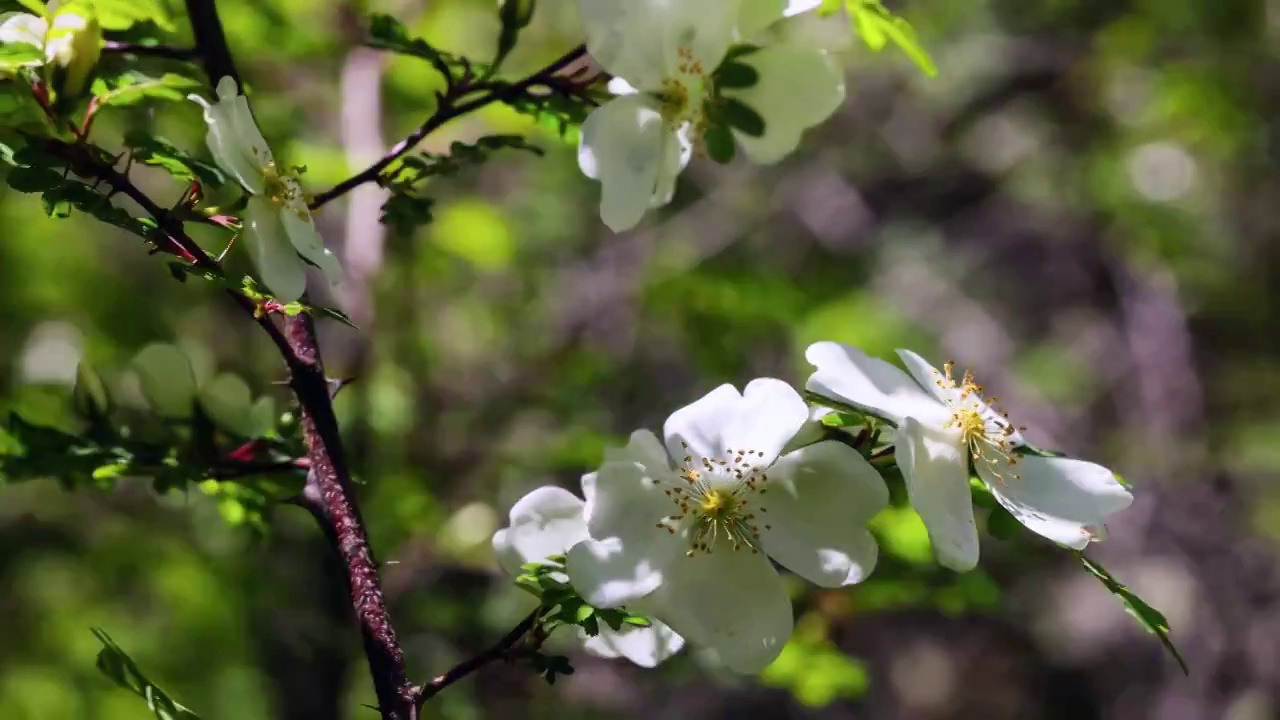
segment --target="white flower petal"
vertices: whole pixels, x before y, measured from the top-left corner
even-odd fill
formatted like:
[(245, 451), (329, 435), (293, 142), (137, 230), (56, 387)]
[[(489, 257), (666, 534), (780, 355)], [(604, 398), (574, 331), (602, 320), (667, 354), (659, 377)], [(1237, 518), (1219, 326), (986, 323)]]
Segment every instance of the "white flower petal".
[(694, 3), (683, 0), (579, 0), (579, 13), (587, 39), (587, 47), (593, 58), (611, 74), (625, 78), (633, 85), (648, 90), (659, 89), (663, 77), (674, 73), (682, 61), (681, 50), (700, 62), (708, 73), (718, 66), (732, 41), (739, 11), (739, 0), (698, 0)]
[(687, 123), (676, 132), (667, 134), (664, 139), (662, 164), (659, 169), (654, 194), (650, 202), (650, 208), (656, 208), (668, 204), (674, 195), (678, 176), (687, 166), (692, 156), (694, 146), (690, 139), (691, 129)]
[(953, 394), (944, 387), (944, 376), (939, 370), (915, 352), (900, 348), (895, 351), (908, 371), (918, 384), (930, 394), (941, 402), (945, 402), (954, 399)]
[(306, 281), (305, 264), (298, 256), (286, 233), (280, 212), (271, 202), (259, 196), (250, 197), (244, 216), (242, 239), (264, 284), (279, 301), (286, 303), (296, 300), (304, 293)]
[(947, 408), (920, 388), (918, 384), (902, 370), (882, 360), (870, 356), (855, 347), (833, 342), (820, 342), (812, 345), (806, 351), (806, 359), (817, 368), (806, 384), (807, 389), (823, 396), (863, 408), (898, 425), (907, 416), (915, 417), (923, 424), (940, 427), (947, 422), (949, 415)]
[(1020, 455), (1012, 466), (1002, 463), (993, 465), (980, 459), (974, 461), (978, 472), (1000, 504), (1029, 529), (1053, 541), (1077, 550), (1085, 548), (1091, 540), (1098, 539), (1094, 528), (1103, 524), (1105, 516), (1127, 508), (1133, 500), (1131, 493), (1121, 485), (1110, 470), (1094, 463), (1066, 458)]
[[(32, 45), (38, 49), (43, 49), (45, 38), (48, 31), (47, 21), (43, 18), (32, 14), (19, 12), (0, 13), (0, 43), (5, 44), (16, 43)], [(26, 64), (31, 65), (37, 65), (41, 63), (37, 60)]]
[(782, 18), (788, 4), (787, 0), (741, 0), (737, 28), (739, 40), (748, 41), (757, 33), (763, 30)]
[(798, 146), (804, 131), (826, 120), (842, 105), (845, 95), (843, 70), (835, 59), (820, 49), (778, 44), (741, 57), (738, 61), (756, 69), (760, 80), (752, 87), (725, 91), (725, 95), (738, 99), (755, 110), (765, 121), (765, 132), (757, 138), (735, 130), (734, 135), (748, 155), (757, 163), (768, 164), (779, 161)]
[[(341, 282), (343, 275), (342, 268), (335, 255), (325, 247), (321, 236), (315, 227), (312, 216), (303, 201), (299, 200), (279, 210), (284, 228), (290, 241), (297, 253), (319, 268), (331, 285)], [(287, 182), (297, 184), (291, 178)]]
[(260, 169), (274, 163), (274, 158), (253, 116), (248, 104), (247, 97), (240, 93), (233, 79), (228, 76), (221, 79), (216, 88), (219, 99), (219, 104), (225, 107), (235, 129), (234, 146), (242, 155), (244, 162)]
[(786, 7), (784, 14), (787, 18), (816, 9), (822, 5), (823, 0), (787, 0)]
[(593, 111), (583, 124), (579, 149), (579, 164), (584, 174), (600, 181), (602, 186), (601, 217), (606, 224), (617, 233), (637, 225), (657, 196), (674, 181), (661, 175), (670, 171), (665, 150), (673, 134), (647, 95), (619, 96)]
[(967, 571), (976, 566), (979, 556), (979, 541), (968, 478), (968, 451), (963, 445), (959, 431), (930, 428), (909, 417), (902, 422), (895, 436), (895, 455), (906, 484), (912, 505), (925, 524), (936, 556), (941, 565), (959, 571)]
[(223, 170), (231, 175), (250, 193), (259, 193), (263, 190), (262, 177), (262, 168), (246, 162), (243, 153), (234, 146), (237, 141), (235, 124), (226, 107), (218, 103), (210, 103), (198, 95), (192, 94), (187, 97), (201, 106), (207, 127), (206, 143), (217, 165)]
[(663, 468), (672, 468), (671, 462), (667, 452), (662, 443), (652, 432), (646, 429), (641, 429), (632, 433), (627, 446), (620, 448), (605, 448), (605, 461), (639, 462), (652, 472), (657, 472)]
[(889, 502), (888, 489), (878, 472), (854, 449), (840, 442), (824, 441), (784, 455), (769, 471), (768, 494), (761, 498), (761, 504), (767, 507), (770, 529), (761, 528), (762, 548), (776, 561), (810, 581), (824, 587), (835, 587), (860, 582), (872, 572), (877, 558), (877, 545), (864, 524)]
[(728, 417), (719, 418), (723, 428), (721, 435), (727, 451), (746, 450), (753, 465), (768, 466), (776, 459), (785, 445), (796, 435), (809, 419), (809, 408), (795, 389), (783, 381), (771, 378), (759, 378), (750, 382)]
[(512, 576), (519, 573), (520, 567), (526, 561), (514, 547), (511, 541), (509, 529), (504, 528), (496, 531), (492, 539), (491, 543), (495, 558), (503, 570)]
[(764, 553), (754, 553), (745, 548), (734, 551), (727, 542), (721, 542), (708, 553), (700, 552), (688, 557), (682, 555), (669, 565), (667, 578), (651, 599), (663, 610), (662, 620), (691, 642), (712, 647), (732, 670), (747, 674), (759, 672), (778, 656), (793, 631), (793, 612), (784, 584)]
[(639, 93), (641, 91), (622, 78), (616, 76), (611, 78), (607, 85), (608, 91), (615, 95), (630, 95)]
[(718, 387), (695, 402), (676, 411), (669, 417), (664, 425), (664, 436), (666, 448), (672, 459), (679, 463), (687, 456), (693, 456), (695, 464), (702, 458), (720, 458), (726, 450), (722, 432), (742, 403), (742, 395), (729, 383)]
[(586, 524), (583, 516), (584, 502), (568, 491), (558, 487), (544, 486), (531, 491), (513, 505), (509, 513), (510, 526), (495, 535), (493, 541), (495, 554), (505, 570), (513, 575), (518, 574), (520, 565), (544, 560), (553, 555), (564, 554), (575, 545), (587, 538)]
[(684, 647), (684, 639), (666, 625), (656, 620), (652, 620), (650, 627), (624, 626), (620, 631), (614, 631), (602, 623), (597, 637), (590, 637), (579, 627), (579, 635), (586, 650), (597, 656), (609, 659), (623, 657), (642, 667), (651, 668), (677, 653)]
[(604, 607), (614, 607), (634, 601), (650, 593), (663, 581), (665, 566), (686, 548), (679, 538), (658, 527), (659, 521), (677, 510), (659, 485), (654, 473), (669, 473), (665, 465), (651, 470), (638, 461), (610, 460), (596, 472), (594, 496), (586, 508), (587, 531), (592, 539), (576, 546), (569, 552), (567, 569), (574, 587), (592, 604)]

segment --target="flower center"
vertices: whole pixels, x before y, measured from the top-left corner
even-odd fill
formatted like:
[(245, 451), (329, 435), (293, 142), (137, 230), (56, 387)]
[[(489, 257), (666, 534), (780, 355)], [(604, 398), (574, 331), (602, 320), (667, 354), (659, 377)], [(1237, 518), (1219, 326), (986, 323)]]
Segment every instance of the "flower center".
[(983, 395), (984, 390), (975, 380), (971, 371), (966, 370), (958, 382), (954, 375), (954, 362), (948, 360), (944, 365), (944, 370), (934, 382), (946, 391), (946, 404), (951, 411), (951, 416), (944, 427), (960, 429), (964, 442), (975, 462), (986, 463), (991, 474), (1000, 481), (1018, 479), (1018, 475), (1009, 469), (1017, 463), (1017, 455), (1013, 453), (1015, 429), (1007, 415), (996, 408), (997, 397), (984, 402)]
[[(733, 549), (748, 548), (754, 553), (759, 553), (759, 526), (755, 523), (759, 514), (767, 514), (767, 508), (760, 504), (760, 497), (766, 493), (766, 468), (758, 464), (764, 452), (743, 449), (729, 452), (720, 458), (686, 456), (681, 466), (667, 483), (664, 493), (675, 503), (677, 511), (659, 521), (656, 525), (672, 534), (687, 529), (691, 547), (685, 554), (691, 557), (698, 552), (710, 554), (718, 542), (728, 542)], [(772, 526), (765, 524), (764, 529), (769, 530)]]
[(686, 124), (692, 125), (696, 137), (700, 137), (706, 126), (706, 120), (704, 108), (705, 100), (711, 93), (711, 83), (708, 74), (700, 61), (695, 58), (690, 47), (682, 46), (677, 50), (678, 60), (675, 73), (663, 79), (661, 90), (655, 93), (660, 102), (659, 110), (663, 118), (670, 126), (677, 128)]

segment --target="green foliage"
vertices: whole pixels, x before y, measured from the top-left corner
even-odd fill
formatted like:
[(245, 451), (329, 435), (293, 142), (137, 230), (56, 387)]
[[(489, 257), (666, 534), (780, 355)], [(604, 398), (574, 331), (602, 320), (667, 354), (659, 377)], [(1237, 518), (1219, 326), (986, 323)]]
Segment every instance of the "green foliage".
[(93, 628), (92, 632), (103, 645), (97, 656), (97, 667), (102, 673), (121, 687), (134, 693), (146, 701), (148, 708), (158, 720), (199, 720), (199, 716), (187, 708), (171, 699), (166, 693), (145, 676), (132, 659), (101, 628)]
[(1177, 662), (1184, 673), (1189, 675), (1189, 667), (1170, 638), (1170, 629), (1167, 619), (1158, 611), (1121, 583), (1097, 562), (1087, 557), (1082, 553), (1076, 553), (1085, 569), (1102, 583), (1111, 592), (1121, 599), (1127, 612), (1133, 617), (1148, 631), (1157, 636), (1164, 647)]
[(387, 14), (376, 13), (369, 16), (369, 38), (366, 43), (370, 47), (420, 58), (426, 60), (442, 75), (451, 82), (462, 74), (470, 72), (476, 67), (464, 58), (439, 50), (421, 38), (413, 37), (399, 20)]
[(107, 30), (126, 30), (138, 23), (150, 21), (164, 31), (172, 32), (177, 29), (166, 3), (161, 0), (92, 0), (100, 25)]
[(626, 625), (645, 627), (651, 623), (647, 618), (627, 612), (624, 608), (596, 608), (587, 603), (565, 579), (564, 570), (565, 556), (553, 556), (542, 562), (527, 563), (521, 566), (522, 573), (514, 580), (517, 586), (539, 598), (542, 610), (541, 623), (548, 632), (561, 625), (579, 626), (591, 637), (598, 636), (602, 622), (614, 631), (619, 631)]
[(7, 42), (0, 45), (0, 70), (11, 71), (35, 63), (43, 62), (44, 52), (36, 46), (18, 42)]
[(194, 79), (174, 73), (166, 73), (158, 77), (131, 70), (105, 77), (100, 76), (93, 82), (91, 90), (99, 106), (125, 106), (134, 105), (149, 100), (185, 101), (188, 94), (201, 88), (203, 84)]
[(928, 53), (919, 42), (914, 30), (907, 21), (888, 10), (880, 0), (825, 0), (820, 12), (830, 13), (838, 9), (840, 3), (844, 2), (851, 19), (854, 30), (869, 48), (879, 53), (890, 41), (903, 51), (923, 73), (934, 78), (938, 73), (937, 67)]
[(225, 182), (225, 174), (215, 165), (201, 160), (178, 148), (166, 140), (141, 130), (134, 130), (125, 135), (124, 144), (130, 150), (133, 160), (142, 164), (163, 169), (176, 179), (185, 182), (198, 181), (206, 185), (217, 187)]
[(761, 673), (761, 681), (769, 686), (787, 689), (804, 705), (815, 708), (824, 707), (841, 698), (855, 699), (865, 694), (869, 684), (869, 676), (863, 663), (846, 655), (827, 639), (826, 624), (819, 615), (810, 614), (801, 618), (793, 635), (778, 658)]
[(499, 4), (499, 16), (501, 23), (501, 31), (499, 36), (497, 52), (491, 67), (496, 69), (516, 46), (521, 30), (528, 26), (533, 17), (536, 7), (536, 0), (501, 0)]
[[(70, 216), (73, 209), (89, 214), (101, 221), (127, 231), (149, 241), (156, 241), (156, 224), (149, 218), (137, 218), (112, 203), (107, 192), (96, 184), (89, 184), (71, 177), (72, 169), (64, 154), (67, 146), (53, 140), (42, 142), (34, 138), (28, 138), (28, 144), (12, 154), (8, 159), (14, 166), (5, 179), (9, 187), (19, 192), (40, 194), (45, 212), (50, 218), (64, 219)], [(97, 155), (101, 161), (113, 165), (115, 159), (99, 147), (91, 146), (80, 146), (79, 150)]]
[(425, 153), (402, 157), (379, 177), (379, 183), (391, 190), (392, 195), (382, 207), (380, 221), (403, 232), (408, 232), (433, 220), (434, 200), (424, 195), (429, 179), (452, 176), (463, 169), (486, 163), (496, 151), (512, 149), (542, 155), (543, 150), (519, 135), (489, 135), (481, 138), (474, 143), (454, 142), (448, 153)]

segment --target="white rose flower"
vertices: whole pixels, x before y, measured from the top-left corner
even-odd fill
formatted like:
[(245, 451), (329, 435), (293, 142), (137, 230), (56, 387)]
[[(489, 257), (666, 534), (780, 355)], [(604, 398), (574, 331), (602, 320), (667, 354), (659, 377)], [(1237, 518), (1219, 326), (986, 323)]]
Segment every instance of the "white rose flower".
[(1025, 444), (1021, 432), (983, 398), (983, 390), (968, 372), (958, 380), (949, 361), (940, 372), (912, 351), (896, 351), (911, 374), (848, 345), (822, 341), (809, 347), (805, 356), (818, 369), (807, 382), (809, 391), (862, 408), (897, 425), (895, 440), (896, 455), (913, 505), (927, 527), (938, 561), (959, 572), (974, 568), (980, 553), (969, 485), (970, 463), (999, 503), (1027, 528), (1053, 541), (1077, 550), (1102, 537), (1104, 516), (1130, 506), (1132, 496), (1107, 468), (1086, 461), (1029, 454), (1018, 449)]
[[(495, 555), (503, 569), (514, 576), (519, 574), (521, 565), (544, 560), (550, 556), (566, 554), (573, 546), (588, 538), (584, 513), (584, 502), (568, 491), (555, 487), (542, 487), (532, 491), (518, 501), (510, 510), (510, 527), (497, 531), (492, 540)], [(661, 622), (653, 619), (649, 627), (625, 626), (617, 632), (602, 622), (597, 636), (591, 638), (579, 627), (579, 635), (585, 648), (594, 655), (606, 658), (624, 657), (642, 667), (652, 667), (678, 652), (684, 646), (684, 639)], [(583, 477), (584, 494), (590, 499), (594, 491), (595, 474)], [(634, 607), (635, 612), (645, 612), (646, 608)]]
[[(689, 161), (693, 142), (700, 140), (717, 97), (712, 76), (735, 41), (751, 37), (781, 17), (788, 7), (782, 0), (699, 0), (693, 3), (664, 0), (578, 0), (589, 52), (603, 68), (637, 92), (613, 99), (591, 113), (582, 128), (578, 162), (585, 175), (602, 182), (601, 217), (616, 232), (636, 226), (648, 208), (668, 203), (674, 191), (675, 179)], [(765, 123), (759, 136), (733, 130), (736, 140), (755, 162), (774, 163), (796, 148), (804, 131), (829, 117), (844, 99), (843, 72), (823, 49), (782, 44), (756, 50), (734, 60), (755, 70), (757, 81), (748, 88), (721, 88), (720, 97), (739, 101), (755, 111)]]
[(889, 501), (884, 481), (856, 450), (836, 441), (821, 442), (779, 455), (809, 418), (809, 409), (794, 389), (778, 379), (756, 379), (741, 393), (726, 384), (667, 418), (664, 444), (648, 431), (636, 431), (625, 449), (611, 451), (597, 474), (594, 496), (588, 499), (585, 518), (591, 539), (572, 548), (567, 563), (569, 578), (584, 598), (601, 608), (651, 601), (661, 608), (663, 621), (691, 642), (710, 647), (736, 672), (759, 672), (776, 658), (793, 630), (792, 607), (784, 584), (769, 558), (824, 588), (861, 582), (875, 566), (878, 548), (864, 524)]
[(331, 284), (339, 282), (343, 274), (335, 256), (325, 248), (296, 177), (279, 168), (250, 111), (246, 98), (238, 92), (236, 81), (225, 76), (217, 84), (217, 102), (210, 103), (195, 94), (189, 97), (204, 108), (204, 118), (208, 126), (207, 143), (219, 166), (238, 181), (251, 194), (243, 221), (243, 235), (253, 261), (264, 282), (278, 300), (288, 303), (299, 298), (305, 290), (305, 264), (298, 255), (320, 268)]

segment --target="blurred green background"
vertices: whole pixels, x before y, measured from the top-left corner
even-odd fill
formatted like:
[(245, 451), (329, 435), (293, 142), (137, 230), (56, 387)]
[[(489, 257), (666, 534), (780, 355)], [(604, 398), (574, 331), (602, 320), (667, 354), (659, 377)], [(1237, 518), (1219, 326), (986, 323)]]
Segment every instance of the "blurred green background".
[[(450, 124), (422, 145), (433, 152), (492, 132), (530, 132), (547, 157), (512, 153), (433, 188), (436, 222), (411, 236), (385, 232), (376, 222), (381, 191), (366, 187), (327, 207), (317, 222), (350, 273), (332, 298), (363, 330), (322, 323), (322, 344), (331, 375), (359, 377), (338, 403), (377, 551), (410, 668), (422, 681), (501, 635), (527, 607), (495, 569), (487, 541), (517, 497), (542, 483), (573, 487), (607, 447), (720, 384), (769, 375), (803, 383), (805, 345), (820, 338), (851, 342), (886, 358), (900, 345), (971, 368), (1037, 444), (1109, 464), (1137, 486), (1137, 500), (1091, 553), (1167, 615), (1193, 671), (1189, 679), (1070, 556), (1035, 540), (984, 541), (982, 570), (962, 576), (936, 568), (917, 518), (902, 509), (878, 517), (882, 564), (867, 584), (835, 593), (797, 587), (798, 634), (781, 659), (758, 680), (725, 676), (688, 651), (654, 672), (574, 654), (577, 673), (550, 688), (526, 672), (497, 665), (437, 698), (424, 714), (449, 718), (1138, 718), (1264, 720), (1280, 713), (1280, 489), (1280, 278), (1278, 142), (1280, 138), (1280, 3), (1257, 0), (920, 0), (890, 4), (911, 20), (942, 71), (928, 80), (896, 51), (848, 53), (848, 105), (780, 166), (692, 164), (673, 203), (635, 232), (614, 236), (598, 222), (596, 185), (579, 174), (572, 145), (502, 107)], [(158, 496), (142, 481), (65, 493), (50, 479), (0, 489), (0, 719), (145, 717), (146, 706), (97, 674), (91, 625), (104, 627), (165, 690), (207, 718), (362, 718), (374, 700), (342, 582), (324, 540), (302, 510), (280, 506), (258, 533), (234, 500), (192, 489)], [(119, 367), (149, 341), (182, 341), (284, 403), (283, 369), (269, 342), (207, 283), (178, 284), (136, 239), (84, 217), (47, 221), (35, 197), (0, 189), (0, 406), (35, 413), (72, 380), (78, 359)], [(492, 0), (350, 3), (327, 0), (223, 0), (218, 5), (264, 132), (284, 162), (307, 165), (307, 189), (319, 192), (371, 161), (430, 114), (441, 82), (426, 63), (359, 48), (364, 14), (387, 11), (442, 48), (487, 57), (499, 30)], [(151, 111), (103, 115), (94, 133), (105, 146), (148, 122), (177, 145), (204, 153), (199, 108), (178, 102)], [(537, 67), (579, 42), (571, 3), (544, 0), (508, 71)], [(164, 205), (183, 188), (144, 168), (134, 177)]]

